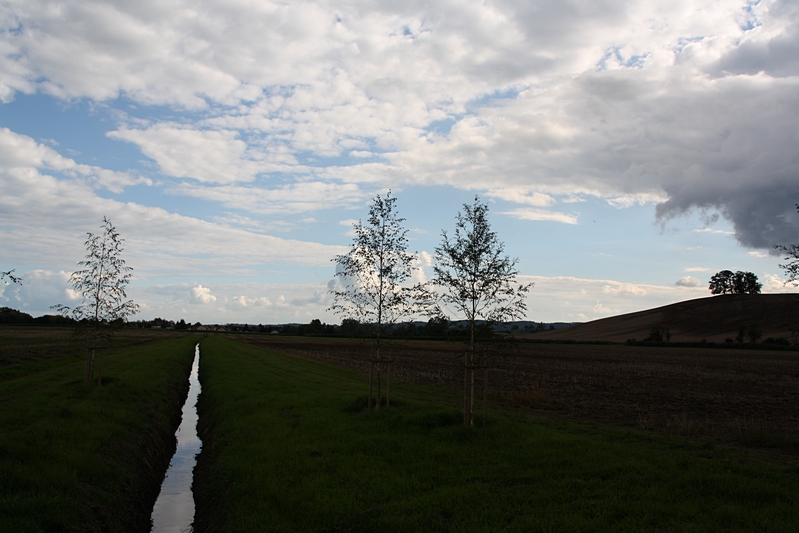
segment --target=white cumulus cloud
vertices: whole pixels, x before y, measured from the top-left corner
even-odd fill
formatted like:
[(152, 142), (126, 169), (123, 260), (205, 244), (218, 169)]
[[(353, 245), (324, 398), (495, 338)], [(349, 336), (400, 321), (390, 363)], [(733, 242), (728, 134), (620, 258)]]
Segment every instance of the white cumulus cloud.
[(216, 301), (218, 299), (211, 292), (210, 288), (199, 285), (192, 287), (191, 291), (190, 302), (197, 304), (204, 304), (202, 305), (210, 304)]
[(687, 276), (682, 278), (675, 282), (675, 285), (679, 287), (700, 287), (704, 286), (703, 282), (698, 279), (691, 276)]

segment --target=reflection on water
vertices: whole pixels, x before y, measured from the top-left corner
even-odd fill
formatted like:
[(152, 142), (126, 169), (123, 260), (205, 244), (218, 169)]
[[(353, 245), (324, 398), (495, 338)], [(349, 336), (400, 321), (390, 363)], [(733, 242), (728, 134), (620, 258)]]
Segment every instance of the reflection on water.
[(200, 356), (199, 343), (195, 350), (195, 356), (190, 376), (190, 389), (182, 413), (182, 421), (177, 431), (177, 449), (172, 459), (152, 514), (152, 533), (178, 533), (190, 531), (194, 515), (194, 503), (191, 489), (192, 477), (197, 455), (200, 451), (201, 443), (196, 431), (198, 417), (196, 407), (196, 403), (201, 388), (198, 377), (199, 360)]

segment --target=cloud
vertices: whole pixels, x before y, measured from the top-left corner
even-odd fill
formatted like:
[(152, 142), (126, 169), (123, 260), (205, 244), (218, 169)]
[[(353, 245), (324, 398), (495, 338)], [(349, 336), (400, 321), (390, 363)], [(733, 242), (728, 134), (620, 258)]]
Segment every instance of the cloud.
[(138, 184), (152, 185), (152, 180), (142, 177), (135, 177), (123, 172), (114, 171), (95, 166), (79, 164), (72, 159), (61, 156), (57, 151), (43, 144), (39, 144), (30, 137), (13, 132), (7, 128), (0, 128), (0, 169), (16, 173), (25, 172), (29, 169), (44, 169), (65, 175), (93, 188), (103, 188), (116, 193), (122, 192), (125, 187)]
[(717, 76), (727, 73), (755, 75), (762, 72), (774, 77), (789, 77), (799, 75), (799, 57), (795, 54), (799, 47), (799, 24), (797, 24), (797, 9), (795, 3), (787, 1), (768, 2), (768, 8), (761, 15), (764, 20), (758, 20), (759, 25), (749, 32), (738, 46), (728, 51), (707, 67), (707, 71)]
[(232, 183), (240, 181), (252, 181), (259, 173), (284, 170), (282, 162), (272, 161), (258, 153), (248, 149), (247, 143), (238, 138), (238, 132), (227, 130), (212, 131), (178, 127), (168, 124), (158, 124), (145, 130), (125, 129), (109, 132), (108, 137), (127, 141), (137, 144), (145, 155), (156, 161), (164, 174), (181, 178), (191, 178), (201, 182), (216, 183)]
[(347, 219), (339, 221), (339, 225), (347, 227), (347, 231), (344, 234), (350, 237), (354, 237), (356, 235), (355, 230), (355, 225), (361, 222), (357, 219)]
[[(516, 218), (576, 223), (575, 216), (542, 209), (558, 198), (602, 197), (621, 209), (639, 203), (657, 203), (656, 216), (662, 223), (700, 209), (715, 210), (732, 223), (735, 238), (743, 246), (765, 250), (791, 241), (799, 231), (799, 219), (792, 206), (799, 201), (799, 152), (794, 147), (799, 130), (799, 12), (791, 1), (744, 3), (739, 0), (601, 3), (591, 9), (546, 1), (485, 3), (481, 2), (234, 3), (181, 0), (169, 3), (76, 3), (17, 2), (7, 5), (0, 35), (0, 101), (10, 101), (17, 92), (50, 94), (65, 101), (85, 98), (119, 108), (121, 126), (109, 136), (135, 144), (169, 177), (232, 187), (226, 190), (184, 185), (173, 190), (230, 205), (251, 192), (253, 212), (274, 212), (285, 181), (260, 183), (261, 178), (332, 184), (331, 206), (350, 201), (358, 194), (340, 184), (380, 187), (389, 184), (448, 185), (517, 203), (522, 207), (507, 212)], [(143, 178), (79, 167), (38, 147), (21, 155), (45, 158), (27, 167), (55, 169), (83, 176), (89, 186), (117, 191)], [(136, 120), (141, 107), (164, 106), (147, 121)], [(239, 183), (266, 189), (260, 195)]]
[(349, 207), (360, 204), (367, 194), (354, 184), (341, 184), (318, 182), (302, 182), (273, 189), (255, 186), (249, 187), (226, 185), (228, 186), (199, 186), (184, 183), (168, 189), (174, 193), (196, 197), (217, 202), (230, 209), (240, 209), (251, 213), (268, 214), (290, 214), (342, 207)]
[[(117, 194), (123, 192), (126, 187), (137, 185), (153, 185), (153, 181), (149, 178), (145, 177), (136, 177), (124, 172), (118, 172), (97, 167), (88, 167), (82, 174), (87, 177), (90, 184), (95, 188), (100, 188), (105, 189)], [(82, 164), (81, 168), (86, 168)]]
[[(238, 282), (214, 282), (212, 294), (208, 287), (198, 284), (135, 285), (130, 287), (129, 296), (142, 307), (137, 319), (151, 319), (157, 317), (183, 317), (188, 322), (200, 322), (206, 324), (242, 323), (259, 324), (280, 324), (292, 321), (294, 317), (302, 317), (302, 321), (307, 322), (305, 316), (309, 314), (328, 322), (336, 322), (335, 317), (326, 310), (327, 305), (320, 301), (319, 294), (325, 292), (323, 284), (274, 284), (251, 281)], [(289, 303), (283, 295), (284, 290), (296, 296), (298, 301)], [(193, 301), (195, 290), (200, 298), (206, 300), (205, 304)]]
[(422, 251), (417, 254), (417, 262), (420, 267), (429, 267), (433, 265), (433, 255), (426, 251)]
[(310, 294), (308, 294), (303, 297), (295, 297), (288, 303), (295, 307), (305, 307), (309, 305), (321, 306), (325, 306), (331, 302), (331, 296), (327, 290), (316, 289)]
[(571, 224), (578, 224), (578, 220), (575, 216), (562, 213), (535, 209), (522, 208), (500, 213), (502, 214), (523, 220), (538, 221), (550, 221)]
[(689, 267), (684, 270), (687, 272), (709, 272), (713, 271), (713, 269), (705, 267)]
[(249, 298), (243, 295), (241, 295), (232, 299), (234, 305), (242, 308), (251, 307), (258, 307), (271, 306), (272, 304), (271, 300), (267, 297), (261, 297)]
[[(799, 109), (799, 90), (793, 82), (756, 78), (722, 78), (709, 85), (701, 83), (699, 73), (692, 83), (685, 83), (685, 70), (643, 72), (619, 71), (581, 74), (565, 85), (542, 91), (524, 93), (504, 107), (484, 110), (480, 117), (465, 118), (454, 126), (450, 135), (396, 156), (395, 162), (413, 168), (417, 180), (442, 181), (477, 189), (486, 175), (507, 186), (533, 186), (549, 194), (578, 194), (618, 198), (619, 192), (650, 200), (660, 198), (655, 215), (663, 222), (701, 208), (716, 209), (732, 223), (737, 241), (748, 247), (768, 248), (799, 233), (799, 220), (792, 207), (799, 199), (799, 184), (794, 175), (799, 163), (799, 152), (790, 149), (790, 140), (799, 134), (799, 121), (794, 120)], [(445, 178), (426, 177), (434, 172)]]
[(89, 231), (97, 231), (104, 215), (109, 217), (125, 240), (125, 259), (134, 269), (134, 279), (176, 275), (201, 276), (211, 270), (217, 273), (253, 274), (254, 269), (262, 270), (264, 264), (287, 264), (313, 266), (327, 266), (331, 257), (345, 251), (344, 247), (281, 238), (172, 213), (160, 208), (144, 206), (133, 202), (121, 202), (98, 196), (84, 178), (79, 165), (27, 137), (0, 129), (0, 230), (5, 254), (19, 264), (37, 265), (52, 264), (54, 269), (73, 270), (76, 261), (84, 255), (82, 236)]
[(645, 204), (659, 201), (663, 199), (663, 195), (655, 193), (642, 193), (638, 194), (630, 194), (607, 198), (607, 203), (618, 209), (623, 209), (631, 207), (635, 205), (643, 205)]
[(769, 254), (757, 251), (751, 251), (747, 253), (749, 256), (759, 258), (770, 258), (772, 254)]
[(528, 296), (528, 320), (562, 321), (567, 322), (592, 320), (614, 314), (622, 314), (649, 309), (685, 300), (708, 296), (708, 291), (702, 288), (636, 283), (629, 283), (605, 279), (593, 279), (565, 276), (533, 276), (521, 275), (518, 281), (535, 283)]
[(433, 255), (425, 251), (421, 251), (415, 255), (414, 259), (412, 262), (411, 283), (426, 283), (428, 279), (424, 269), (431, 267), (433, 263)]
[(206, 305), (211, 303), (216, 302), (217, 298), (212, 294), (210, 289), (201, 285), (197, 285), (191, 289), (191, 293), (190, 300), (192, 303)]
[(593, 307), (592, 310), (595, 316), (598, 315), (608, 315), (617, 314), (617, 311), (611, 308), (604, 306), (601, 302), (597, 302)]
[(675, 282), (675, 285), (679, 287), (690, 287), (692, 288), (697, 287), (701, 287), (705, 284), (698, 279), (691, 276), (687, 276), (682, 278)]
[(511, 202), (539, 207), (546, 207), (554, 203), (555, 199), (549, 195), (534, 191), (529, 191), (517, 186), (516, 188), (506, 188), (490, 190), (485, 193), (486, 196), (493, 198), (499, 198)]
[(56, 313), (49, 308), (54, 305), (61, 304), (72, 307), (80, 302), (80, 297), (70, 290), (69, 279), (70, 273), (62, 271), (58, 272), (41, 269), (37, 269), (24, 272), (21, 276), (23, 280), (21, 284), (0, 285), (0, 304), (5, 307), (10, 307), (37, 316)]
[(603, 285), (601, 293), (614, 296), (624, 295), (637, 296), (642, 296), (647, 294), (646, 289), (639, 285), (628, 283), (616, 283), (612, 285)]
[(779, 275), (769, 273), (765, 273), (762, 277), (763, 288), (762, 289), (762, 293), (795, 293), (799, 292), (799, 286), (793, 283), (788, 282)]
[(697, 229), (693, 230), (694, 233), (708, 233), (715, 234), (730, 235), (734, 233), (724, 230), (720, 230), (707, 227), (699, 229)]

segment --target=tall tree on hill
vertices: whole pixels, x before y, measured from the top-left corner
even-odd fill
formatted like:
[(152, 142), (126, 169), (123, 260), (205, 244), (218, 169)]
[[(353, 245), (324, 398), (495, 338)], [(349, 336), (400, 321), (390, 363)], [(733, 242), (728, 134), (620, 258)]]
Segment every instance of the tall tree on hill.
[(452, 315), (454, 320), (465, 320), (469, 327), (468, 347), (464, 359), (464, 426), (474, 426), (475, 380), (475, 371), (481, 364), (478, 346), (478, 321), (485, 321), (484, 327), (489, 330), (493, 324), (524, 317), (526, 312), (526, 295), (532, 284), (516, 284), (518, 259), (512, 259), (504, 254), (504, 244), (498, 240), (496, 233), (492, 231), (488, 219), (488, 207), (476, 195), (473, 204), (463, 204), (463, 211), (457, 214), (454, 236), (442, 230), (442, 242), (436, 249), (433, 284), (442, 290), (439, 299), (442, 305), (442, 313)]
[(734, 273), (728, 270), (723, 270), (713, 275), (710, 280), (709, 285), (712, 294), (760, 294), (762, 286), (757, 277), (754, 273), (738, 271)]
[(757, 276), (751, 272), (747, 272), (737, 271), (735, 274), (734, 284), (735, 294), (760, 294), (762, 287), (762, 283), (760, 283)]
[(372, 202), (366, 224), (359, 221), (353, 225), (355, 236), (349, 252), (343, 255), (337, 255), (333, 260), (337, 265), (336, 277), (342, 282), (330, 292), (335, 300), (329, 309), (349, 320), (371, 328), (375, 349), (370, 361), (370, 382), (368, 406), (371, 410), (373, 375), (376, 369), (377, 381), (377, 400), (374, 408), (379, 408), (381, 401), (381, 371), (383, 363), (387, 364), (386, 389), (386, 405), (390, 405), (390, 358), (386, 358), (382, 351), (386, 330), (402, 320), (409, 319), (423, 310), (426, 304), (428, 291), (422, 283), (411, 284), (413, 265), (416, 255), (407, 251), (407, 231), (403, 226), (404, 218), (399, 217), (395, 206), (396, 200), (389, 191), (384, 197), (377, 195)]
[(713, 295), (722, 294), (732, 294), (734, 291), (734, 280), (735, 274), (729, 270), (722, 270), (711, 277), (709, 284), (709, 289)]
[[(87, 252), (84, 260), (78, 262), (79, 269), (72, 273), (69, 280), (74, 292), (82, 296), (82, 301), (78, 306), (71, 308), (60, 304), (52, 307), (63, 315), (85, 324), (78, 332), (87, 339), (87, 347), (84, 380), (88, 382), (93, 379), (95, 350), (110, 339), (113, 326), (138, 312), (139, 306), (131, 300), (127, 300), (126, 287), (130, 281), (132, 268), (127, 266), (121, 256), (123, 240), (111, 222), (104, 216), (102, 227), (102, 233), (96, 234), (89, 232), (84, 244)], [(101, 350), (98, 383), (102, 385), (102, 352)]]
[[(782, 245), (775, 245), (774, 248), (785, 254), (784, 260), (788, 263), (778, 265), (783, 269), (788, 277), (786, 283), (790, 282), (795, 285), (799, 285), (799, 244), (790, 244), (786, 246)], [(797, 211), (799, 212), (799, 204), (796, 204)]]

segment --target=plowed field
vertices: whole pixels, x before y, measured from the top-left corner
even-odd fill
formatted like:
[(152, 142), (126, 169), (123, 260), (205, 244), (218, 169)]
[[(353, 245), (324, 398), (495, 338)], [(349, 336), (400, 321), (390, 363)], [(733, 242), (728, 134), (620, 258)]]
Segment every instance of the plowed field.
[[(622, 345), (520, 344), (512, 355), (507, 356), (489, 371), (489, 400), (492, 405), (510, 406), (539, 413), (604, 424), (686, 434), (734, 437), (757, 434), (775, 434), (799, 436), (799, 352), (696, 348), (640, 347)], [(420, 342), (392, 342), (387, 353), (393, 359), (391, 376), (408, 382), (457, 386), (463, 383), (462, 345), (454, 343)], [(371, 343), (336, 339), (293, 338), (258, 336), (236, 336), (239, 341), (351, 368), (368, 374)]]

